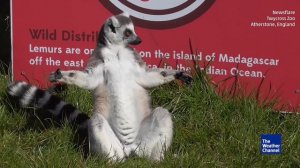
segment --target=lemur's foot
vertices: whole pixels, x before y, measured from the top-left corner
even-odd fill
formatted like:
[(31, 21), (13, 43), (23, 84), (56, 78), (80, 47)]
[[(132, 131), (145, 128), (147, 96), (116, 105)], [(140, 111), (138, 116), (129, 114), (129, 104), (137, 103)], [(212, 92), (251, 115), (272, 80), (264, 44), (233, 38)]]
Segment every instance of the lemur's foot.
[(190, 85), (192, 83), (193, 79), (190, 75), (186, 73), (181, 71), (182, 72), (179, 72), (175, 74), (175, 78), (180, 80), (184, 82), (185, 84)]
[(49, 77), (49, 81), (52, 82), (56, 82), (60, 79), (62, 78), (62, 74), (60, 70), (61, 69), (57, 69), (55, 72), (51, 72), (50, 76)]

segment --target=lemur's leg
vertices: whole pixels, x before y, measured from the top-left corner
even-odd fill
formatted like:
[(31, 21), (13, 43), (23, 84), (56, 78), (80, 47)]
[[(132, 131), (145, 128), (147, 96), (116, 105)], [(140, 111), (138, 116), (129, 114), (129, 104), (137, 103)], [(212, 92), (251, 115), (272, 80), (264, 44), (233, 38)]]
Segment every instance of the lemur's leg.
[(175, 70), (171, 70), (160, 68), (156, 69), (154, 69), (148, 70), (143, 73), (140, 73), (137, 78), (137, 83), (146, 88), (149, 88), (161, 85), (172, 81), (176, 79), (182, 80), (183, 81), (187, 84), (190, 84), (192, 80), (191, 75), (190, 77), (187, 73)]
[(159, 107), (154, 110), (152, 114), (150, 115), (142, 122), (140, 130), (135, 143), (136, 147), (135, 152), (138, 156), (145, 156), (150, 158), (151, 160), (158, 161), (162, 160), (164, 158), (164, 154), (165, 152), (169, 147), (171, 143), (173, 134), (173, 125), (171, 115), (167, 110), (161, 107)]
[(90, 90), (95, 89), (102, 81), (103, 83), (103, 75), (101, 69), (99, 69), (100, 67), (97, 70), (97, 68), (92, 70), (78, 71), (79, 70), (60, 71), (59, 69), (56, 71), (51, 73), (49, 77), (49, 80), (52, 82), (59, 82), (67, 84), (75, 85), (81, 88), (87, 89)]
[(98, 154), (100, 154), (107, 157), (112, 161), (121, 161), (123, 160), (125, 156), (122, 145), (110, 126), (106, 119), (99, 113), (95, 113), (90, 120), (88, 127), (89, 136), (90, 148), (91, 153)]

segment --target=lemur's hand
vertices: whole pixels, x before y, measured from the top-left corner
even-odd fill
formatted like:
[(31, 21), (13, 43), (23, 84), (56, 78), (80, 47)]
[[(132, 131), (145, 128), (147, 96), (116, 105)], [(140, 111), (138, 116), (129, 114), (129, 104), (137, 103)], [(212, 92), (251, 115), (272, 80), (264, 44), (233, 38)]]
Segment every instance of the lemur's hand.
[(193, 79), (190, 75), (186, 73), (181, 71), (182, 72), (178, 72), (175, 74), (175, 78), (180, 80), (184, 82), (185, 84), (190, 85), (192, 83)]
[(57, 69), (55, 72), (51, 72), (50, 76), (49, 77), (49, 81), (52, 82), (58, 82), (58, 80), (62, 78), (62, 74), (60, 70), (61, 69)]
[(65, 84), (60, 83), (57, 83), (53, 84), (54, 85), (50, 87), (46, 90), (51, 94), (57, 94), (62, 93), (67, 90), (67, 85)]

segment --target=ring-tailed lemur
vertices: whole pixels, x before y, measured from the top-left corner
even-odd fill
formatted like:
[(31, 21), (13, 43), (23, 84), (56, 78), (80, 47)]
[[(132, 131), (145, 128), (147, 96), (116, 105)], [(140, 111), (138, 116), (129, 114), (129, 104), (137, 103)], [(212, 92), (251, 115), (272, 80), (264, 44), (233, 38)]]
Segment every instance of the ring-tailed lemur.
[(26, 106), (31, 103), (34, 102), (37, 107), (42, 108), (57, 116), (64, 116), (69, 122), (81, 125), (82, 128), (87, 124), (89, 139), (90, 151), (93, 153), (103, 154), (113, 160), (122, 160), (132, 152), (139, 156), (145, 156), (153, 160), (159, 161), (164, 158), (164, 153), (169, 147), (171, 143), (173, 134), (173, 125), (171, 115), (168, 110), (161, 107), (151, 110), (149, 97), (146, 88), (150, 88), (161, 85), (176, 79), (181, 79), (187, 83), (191, 83), (191, 77), (184, 73), (175, 70), (157, 69), (148, 69), (138, 53), (134, 49), (129, 46), (141, 43), (141, 39), (136, 35), (133, 24), (128, 15), (121, 14), (107, 19), (101, 29), (98, 40), (97, 46), (88, 62), (87, 68), (83, 71), (72, 70), (68, 71), (62, 71), (58, 70), (50, 74), (50, 81), (76, 85), (84, 89), (93, 90), (94, 100), (94, 105), (93, 114), (90, 120), (86, 114), (82, 113), (71, 105), (64, 102), (52, 95), (24, 82), (17, 82), (9, 86), (9, 94), (18, 97), (22, 105)]

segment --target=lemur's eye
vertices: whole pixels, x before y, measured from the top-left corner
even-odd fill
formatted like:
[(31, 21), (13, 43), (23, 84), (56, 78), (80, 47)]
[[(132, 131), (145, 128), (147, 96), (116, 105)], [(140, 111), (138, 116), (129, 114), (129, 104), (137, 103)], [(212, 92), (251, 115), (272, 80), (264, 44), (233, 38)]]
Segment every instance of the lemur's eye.
[(132, 35), (132, 31), (128, 29), (126, 29), (124, 33), (125, 38), (126, 37), (130, 37)]

